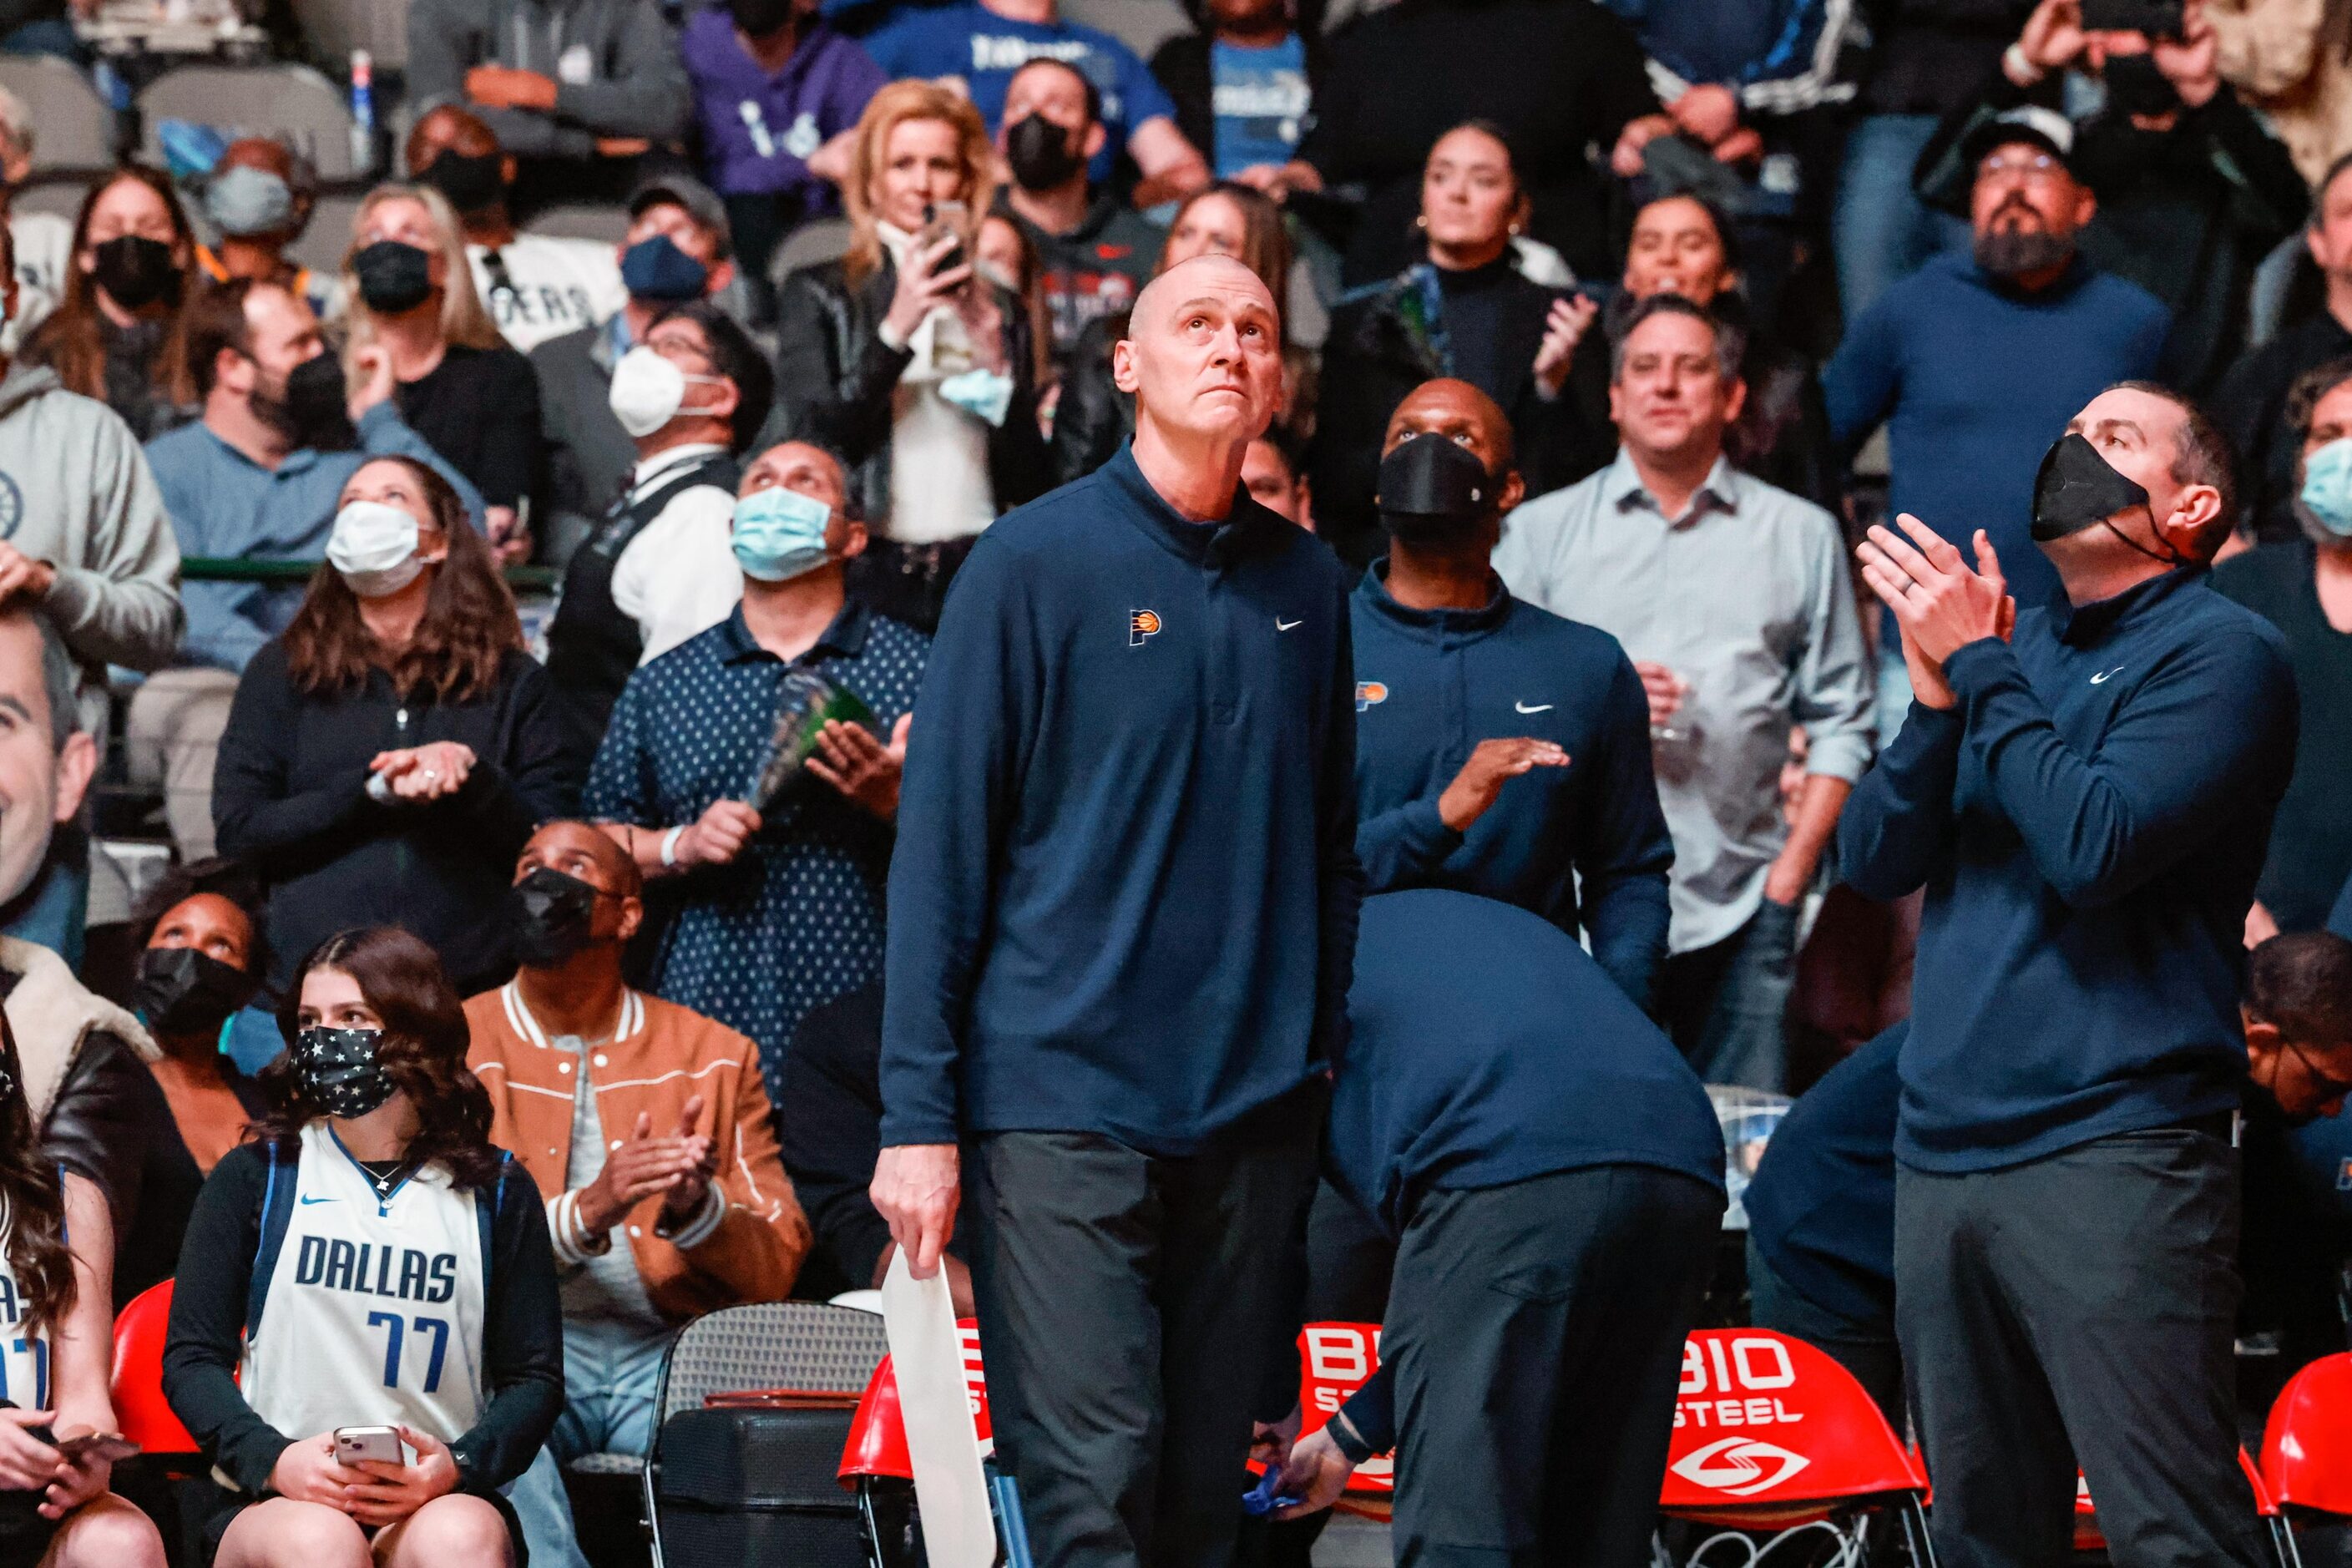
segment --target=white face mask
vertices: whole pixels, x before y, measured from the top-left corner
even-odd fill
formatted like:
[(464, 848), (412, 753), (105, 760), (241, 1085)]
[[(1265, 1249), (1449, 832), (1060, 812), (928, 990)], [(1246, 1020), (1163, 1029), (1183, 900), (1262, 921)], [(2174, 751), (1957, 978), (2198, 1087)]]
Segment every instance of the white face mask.
[(635, 439), (654, 435), (680, 413), (687, 387), (690, 384), (717, 384), (721, 378), (687, 374), (652, 347), (641, 344), (626, 352), (615, 365), (608, 395), (608, 405), (625, 432)]
[(422, 572), (425, 564), (417, 556), (421, 528), (414, 516), (400, 508), (374, 501), (356, 500), (342, 507), (336, 516), (325, 552), (326, 557), (355, 595), (364, 599), (385, 597), (407, 587)]

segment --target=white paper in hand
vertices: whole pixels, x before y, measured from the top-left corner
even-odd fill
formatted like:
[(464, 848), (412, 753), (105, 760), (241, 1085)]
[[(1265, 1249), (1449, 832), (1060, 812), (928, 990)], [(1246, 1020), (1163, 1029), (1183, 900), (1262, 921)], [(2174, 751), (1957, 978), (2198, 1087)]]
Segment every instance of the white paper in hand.
[(903, 1251), (894, 1255), (882, 1287), (883, 1310), (929, 1568), (991, 1568), (996, 1554), (996, 1537), (964, 1372), (963, 1354), (944, 1269), (921, 1281), (911, 1277)]

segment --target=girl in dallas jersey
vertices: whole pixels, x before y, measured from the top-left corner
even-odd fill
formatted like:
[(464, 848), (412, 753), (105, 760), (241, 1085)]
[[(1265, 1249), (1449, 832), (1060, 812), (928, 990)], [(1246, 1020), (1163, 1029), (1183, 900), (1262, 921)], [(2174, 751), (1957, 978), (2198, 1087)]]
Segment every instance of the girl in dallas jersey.
[(154, 1526), (135, 1507), (110, 1493), (110, 1463), (94, 1455), (69, 1463), (48, 1438), (118, 1431), (110, 1396), (112, 1236), (110, 1210), (101, 1191), (79, 1174), (63, 1174), (46, 1158), (36, 1135), (16, 1042), (4, 1014), (0, 1016), (0, 1563), (37, 1564), (46, 1568), (164, 1568), (163, 1543)]
[[(198, 1515), (211, 1562), (225, 1568), (506, 1568), (518, 1555), (514, 1513), (498, 1489), (526, 1469), (561, 1409), (563, 1394), (560, 1308), (542, 1205), (529, 1175), (488, 1142), (491, 1102), (466, 1065), (468, 1036), (460, 1004), (431, 948), (396, 928), (372, 928), (332, 936), (306, 959), (278, 1016), (289, 1049), (259, 1076), (273, 1110), (207, 1178), (183, 1245), (163, 1374), (165, 1394), (213, 1464), (210, 1480), (183, 1496)], [(332, 1448), (337, 1427), (379, 1425), (397, 1426), (407, 1463), (342, 1465)]]

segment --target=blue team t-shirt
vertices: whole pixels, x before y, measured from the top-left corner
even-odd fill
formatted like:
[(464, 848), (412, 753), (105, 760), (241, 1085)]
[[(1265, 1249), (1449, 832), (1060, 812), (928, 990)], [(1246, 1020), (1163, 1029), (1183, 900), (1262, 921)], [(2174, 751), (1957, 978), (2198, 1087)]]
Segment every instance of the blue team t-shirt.
[(1055, 58), (1076, 68), (1101, 94), (1106, 146), (1089, 166), (1089, 177), (1097, 184), (1108, 180), (1116, 155), (1137, 126), (1156, 117), (1174, 117), (1175, 108), (1140, 58), (1110, 33), (1064, 21), (1040, 25), (1001, 17), (975, 1), (902, 11), (865, 38), (866, 52), (892, 79), (952, 76), (964, 79), (992, 135), (999, 130), (1012, 75), (1034, 58)]
[(1230, 178), (1251, 166), (1286, 163), (1294, 156), (1309, 103), (1303, 39), (1294, 32), (1274, 46), (1244, 47), (1213, 40), (1210, 56), (1214, 143), (1214, 171), (1218, 178)]

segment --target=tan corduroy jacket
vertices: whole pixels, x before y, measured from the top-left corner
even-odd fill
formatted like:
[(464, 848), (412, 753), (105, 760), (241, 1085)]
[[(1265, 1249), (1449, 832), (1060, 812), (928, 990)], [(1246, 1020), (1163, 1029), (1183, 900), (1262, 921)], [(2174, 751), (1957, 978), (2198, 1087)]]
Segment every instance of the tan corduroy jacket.
[[(645, 1199), (604, 1240), (625, 1231), (649, 1298), (662, 1314), (677, 1321), (730, 1304), (784, 1300), (812, 1244), (812, 1232), (782, 1163), (755, 1047), (747, 1037), (685, 1007), (632, 991), (625, 994), (617, 1038), (587, 1053), (600, 1123), (612, 1147), (647, 1112), (657, 1133), (674, 1131), (690, 1096), (703, 1098), (699, 1125), (716, 1142), (720, 1165), (704, 1210), (667, 1235), (657, 1228), (660, 1198)], [(492, 1141), (514, 1152), (548, 1197), (550, 1228), (559, 1264), (577, 1264), (604, 1247), (587, 1245), (572, 1211), (575, 1198), (566, 1181), (579, 1057), (550, 1043), (511, 983), (466, 1003), (472, 1040), (468, 1063), (490, 1094), (495, 1112)]]

